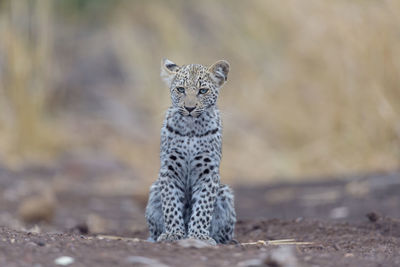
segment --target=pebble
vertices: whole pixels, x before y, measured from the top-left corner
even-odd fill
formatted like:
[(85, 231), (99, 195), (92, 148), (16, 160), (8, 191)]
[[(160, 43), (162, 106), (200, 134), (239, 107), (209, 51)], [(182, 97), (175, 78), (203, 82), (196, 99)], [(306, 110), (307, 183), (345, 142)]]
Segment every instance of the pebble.
[(377, 213), (373, 212), (369, 212), (371, 213), (366, 214), (366, 216), (369, 220), (370, 222), (374, 222), (378, 221), (379, 217), (380, 217)]
[(34, 242), (39, 246), (45, 246), (46, 245), (45, 242), (44, 242), (40, 240)]
[(58, 258), (54, 261), (56, 265), (60, 265), (65, 266), (69, 265), (75, 262), (74, 258), (67, 256), (62, 256)]
[(196, 239), (182, 239), (178, 241), (177, 240), (177, 244), (182, 247), (187, 248), (200, 248), (211, 247), (215, 247), (214, 245), (208, 242)]
[(244, 267), (257, 266), (261, 266), (265, 265), (263, 263), (264, 260), (263, 259), (259, 259), (255, 258), (256, 259), (250, 259), (243, 261), (239, 262), (237, 266)]
[(153, 267), (170, 267), (167, 265), (162, 263), (156, 259), (149, 258), (140, 256), (129, 256), (124, 260), (128, 263), (133, 264), (138, 264), (145, 265)]
[(30, 241), (25, 244), (27, 247), (35, 247), (38, 245), (34, 242)]
[(337, 207), (331, 210), (330, 213), (330, 218), (335, 219), (342, 219), (348, 217), (349, 213), (349, 208), (344, 206), (340, 207)]
[(19, 216), (24, 222), (29, 223), (34, 223), (42, 221), (51, 222), (54, 216), (56, 207), (56, 201), (54, 196), (52, 192), (44, 193), (40, 195), (36, 195), (25, 199), (19, 204), (18, 211)]
[(300, 266), (300, 265), (297, 258), (294, 246), (282, 246), (272, 251), (265, 261), (268, 267), (269, 266), (273, 266), (292, 267), (296, 267)]

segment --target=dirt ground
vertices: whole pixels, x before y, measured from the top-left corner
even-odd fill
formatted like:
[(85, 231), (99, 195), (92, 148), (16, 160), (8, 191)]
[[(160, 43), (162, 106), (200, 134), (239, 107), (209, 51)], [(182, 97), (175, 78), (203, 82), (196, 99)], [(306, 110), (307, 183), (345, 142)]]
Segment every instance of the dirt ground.
[(0, 266), (123, 266), (400, 266), (400, 172), (394, 172), (343, 177), (325, 182), (316, 182), (292, 184), (241, 186), (235, 187), (238, 222), (236, 226), (237, 244), (210, 247), (200, 242), (184, 241), (178, 243), (156, 244), (145, 241), (147, 234), (144, 216), (147, 189), (140, 188), (129, 168), (105, 161), (101, 163), (69, 159), (66, 164), (55, 167), (31, 167), (16, 171), (0, 167)]

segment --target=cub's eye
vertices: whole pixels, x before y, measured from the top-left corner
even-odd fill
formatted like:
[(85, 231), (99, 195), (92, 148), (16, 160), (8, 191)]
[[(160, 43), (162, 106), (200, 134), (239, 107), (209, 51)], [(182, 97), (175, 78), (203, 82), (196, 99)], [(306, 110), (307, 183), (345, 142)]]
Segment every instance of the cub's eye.
[(205, 94), (210, 90), (206, 88), (202, 88), (200, 89), (199, 90), (199, 94)]
[(185, 91), (186, 90), (182, 87), (177, 87), (176, 90), (181, 93), (184, 93)]

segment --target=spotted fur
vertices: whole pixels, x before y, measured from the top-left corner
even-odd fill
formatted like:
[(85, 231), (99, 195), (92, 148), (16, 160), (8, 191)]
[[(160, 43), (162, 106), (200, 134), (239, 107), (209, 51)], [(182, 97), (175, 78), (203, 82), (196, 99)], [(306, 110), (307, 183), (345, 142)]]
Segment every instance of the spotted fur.
[(196, 64), (179, 66), (168, 60), (162, 60), (161, 76), (170, 89), (172, 105), (168, 110), (163, 125), (161, 133), (161, 149), (160, 154), (161, 166), (158, 178), (155, 183), (151, 186), (148, 204), (146, 208), (146, 218), (150, 233), (150, 241), (172, 241), (184, 238), (193, 238), (207, 241), (213, 244), (220, 243), (225, 243), (232, 240), (236, 218), (234, 207), (233, 193), (229, 187), (220, 183), (219, 169), (222, 152), (222, 136), (220, 115), (216, 105), (219, 91), (227, 79), (229, 68), (228, 62), (221, 60), (209, 67)]

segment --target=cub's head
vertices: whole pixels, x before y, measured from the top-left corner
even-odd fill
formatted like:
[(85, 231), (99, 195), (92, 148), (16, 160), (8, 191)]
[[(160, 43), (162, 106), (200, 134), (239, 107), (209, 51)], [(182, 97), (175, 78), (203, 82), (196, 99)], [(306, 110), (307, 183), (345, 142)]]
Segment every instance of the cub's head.
[(161, 76), (170, 89), (172, 102), (173, 107), (177, 108), (180, 113), (185, 116), (189, 116), (198, 117), (207, 109), (215, 105), (218, 97), (219, 91), (226, 81), (229, 70), (229, 64), (227, 61), (223, 60), (218, 61), (209, 67), (197, 64), (184, 65), (180, 66), (167, 59), (163, 59), (161, 65)]

